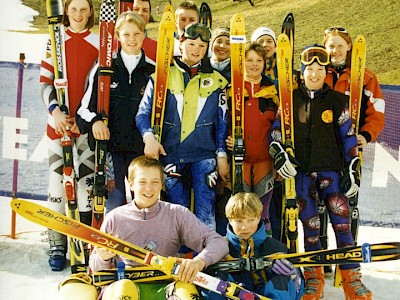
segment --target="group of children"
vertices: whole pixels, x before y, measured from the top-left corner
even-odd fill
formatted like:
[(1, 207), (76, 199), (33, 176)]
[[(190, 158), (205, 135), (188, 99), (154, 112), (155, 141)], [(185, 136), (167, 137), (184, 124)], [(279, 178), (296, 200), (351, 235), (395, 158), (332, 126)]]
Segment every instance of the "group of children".
[[(174, 59), (169, 72), (161, 141), (155, 138), (151, 123), (154, 88), (154, 41), (147, 37), (145, 28), (151, 13), (150, 1), (134, 0), (134, 12), (121, 13), (116, 22), (115, 35), (121, 46), (113, 60), (110, 93), (110, 113), (108, 127), (104, 124), (97, 110), (98, 37), (89, 31), (93, 24), (93, 4), (91, 0), (67, 0), (65, 4), (66, 50), (70, 110), (68, 115), (61, 113), (56, 97), (50, 44), (41, 66), (42, 97), (49, 110), (48, 130), (50, 174), (48, 203), (54, 210), (64, 213), (61, 135), (72, 133), (79, 154), (78, 201), (82, 220), (89, 225), (94, 168), (93, 140), (106, 140), (113, 160), (116, 188), (124, 198), (126, 176), (133, 194), (133, 202), (107, 212), (101, 230), (164, 256), (174, 256), (186, 246), (197, 254), (193, 259), (180, 259), (179, 286), (173, 284), (172, 289), (176, 293), (183, 288), (198, 293), (190, 285), (199, 271), (229, 255), (238, 258), (253, 258), (287, 250), (285, 246), (271, 236), (280, 239), (279, 191), (281, 179), (295, 177), (299, 217), (303, 224), (305, 251), (322, 249), (319, 234), (320, 223), (316, 198), (320, 197), (325, 202), (335, 233), (338, 247), (353, 246), (354, 242), (350, 229), (349, 197), (357, 193), (360, 183), (360, 160), (357, 150), (376, 139), (384, 125), (384, 101), (375, 75), (368, 69), (365, 74), (359, 134), (354, 133), (348, 113), (351, 46), (351, 37), (344, 28), (334, 27), (326, 29), (322, 46), (317, 44), (306, 47), (301, 54), (301, 69), (293, 95), (294, 146), (296, 158), (289, 156), (282, 143), (276, 64), (276, 35), (267, 26), (256, 29), (245, 49), (245, 68), (244, 141), (246, 152), (243, 168), (243, 192), (232, 196), (224, 208), (227, 221), (216, 217), (216, 184), (229, 185), (230, 169), (228, 155), (233, 147), (230, 126), (230, 28), (220, 27), (211, 32), (207, 26), (198, 23), (199, 13), (195, 4), (189, 1), (183, 2), (176, 11), (177, 34)], [(285, 260), (277, 260), (270, 269), (217, 275), (243, 284), (246, 288), (273, 299), (319, 299), (323, 297), (324, 276), (322, 267), (304, 268), (304, 275)], [(372, 299), (372, 294), (362, 283), (358, 264), (340, 266), (346, 299)], [(49, 230), (51, 268), (55, 271), (62, 270), (65, 264), (66, 245), (65, 236)], [(89, 267), (94, 271), (112, 267), (121, 260), (131, 267), (136, 264), (101, 248), (95, 248), (90, 257)], [(120, 290), (126, 293), (133, 290), (131, 280), (122, 280), (106, 288), (102, 296), (106, 300), (116, 296)], [(222, 296), (203, 291), (204, 298), (217, 299)], [(159, 199), (163, 184), (169, 204)], [(194, 201), (194, 214), (189, 209), (190, 201)], [(87, 88), (83, 87), (88, 73)], [(219, 221), (228, 225), (218, 226)]]

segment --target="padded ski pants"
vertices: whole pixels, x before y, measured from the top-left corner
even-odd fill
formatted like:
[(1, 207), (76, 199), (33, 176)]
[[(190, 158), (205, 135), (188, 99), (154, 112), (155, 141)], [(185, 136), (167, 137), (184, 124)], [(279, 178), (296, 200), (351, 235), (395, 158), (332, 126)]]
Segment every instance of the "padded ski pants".
[(216, 229), (215, 214), (215, 196), (216, 198), (215, 188), (210, 186), (208, 182), (208, 178), (210, 174), (216, 171), (216, 159), (212, 158), (213, 159), (207, 159), (192, 163), (166, 164), (165, 169), (166, 176), (165, 179), (165, 184), (167, 196), (171, 203), (179, 204), (189, 208), (190, 206), (190, 200), (191, 188), (193, 188), (194, 196), (194, 213), (200, 220), (214, 230)]
[[(320, 250), (322, 247), (319, 236), (320, 228), (320, 224), (317, 199), (317, 192), (321, 200), (325, 203), (329, 217), (335, 233), (337, 247), (354, 246), (354, 242), (350, 228), (350, 214), (348, 198), (340, 192), (340, 176), (338, 172), (334, 171), (322, 171), (312, 173), (298, 172), (295, 178), (296, 185), (297, 203), (299, 210), (299, 217), (303, 224), (304, 236), (304, 246), (306, 251)], [(359, 266), (359, 264), (344, 265), (342, 269), (351, 269)]]
[[(73, 151), (77, 182), (76, 195), (78, 203), (79, 212), (87, 212), (92, 210), (94, 175), (94, 152), (90, 150), (88, 143), (87, 134), (72, 138), (72, 142), (76, 151)], [(49, 120), (47, 128), (47, 139), (49, 163), (49, 177), (48, 196), (47, 200), (49, 208), (54, 210), (60, 213), (65, 214), (66, 195), (63, 183), (63, 149), (61, 145), (61, 137), (54, 132), (53, 118), (49, 115)]]

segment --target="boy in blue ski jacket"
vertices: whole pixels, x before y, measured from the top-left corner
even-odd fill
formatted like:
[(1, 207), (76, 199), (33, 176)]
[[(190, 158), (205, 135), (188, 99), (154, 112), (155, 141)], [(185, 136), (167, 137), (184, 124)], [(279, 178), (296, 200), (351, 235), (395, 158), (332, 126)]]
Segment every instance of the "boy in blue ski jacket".
[[(287, 253), (287, 247), (279, 241), (267, 235), (263, 221), (261, 219), (263, 205), (256, 194), (240, 192), (234, 195), (229, 199), (225, 209), (226, 215), (229, 221), (226, 237), (229, 243), (229, 255), (226, 259), (239, 258), (245, 261), (253, 261), (261, 257), (277, 253)], [(264, 296), (277, 300), (297, 300), (301, 298), (304, 290), (304, 280), (300, 269), (294, 267), (290, 262), (285, 259), (278, 259), (271, 266), (260, 269), (233, 270), (228, 272), (224, 271), (217, 271), (215, 275), (219, 276), (224, 279), (241, 283), (243, 287)], [(224, 297), (211, 292), (205, 292), (207, 299), (224, 299)], [(249, 266), (256, 264), (245, 264)]]
[(174, 58), (174, 64), (169, 70), (161, 142), (156, 141), (151, 124), (154, 88), (154, 77), (150, 78), (136, 116), (136, 124), (142, 135), (145, 146), (145, 155), (156, 158), (161, 154), (160, 160), (164, 166), (164, 171), (166, 175), (165, 184), (167, 196), (172, 203), (189, 206), (190, 188), (194, 190), (194, 210), (197, 217), (208, 226), (215, 230), (215, 185), (218, 173), (222, 180), (226, 181), (226, 177), (229, 173), (229, 166), (226, 152), (225, 139), (227, 135), (227, 114), (228, 108), (225, 96), (225, 88), (228, 82), (220, 73), (212, 69), (206, 56), (211, 34), (210, 30), (204, 25), (196, 23), (187, 26), (181, 37), (181, 46), (182, 56)]

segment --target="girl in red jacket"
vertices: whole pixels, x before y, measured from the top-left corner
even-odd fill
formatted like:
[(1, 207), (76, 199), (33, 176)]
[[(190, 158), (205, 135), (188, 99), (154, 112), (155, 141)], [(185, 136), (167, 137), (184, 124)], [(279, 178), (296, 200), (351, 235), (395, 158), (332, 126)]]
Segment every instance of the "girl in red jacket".
[[(245, 192), (253, 192), (258, 196), (263, 204), (262, 219), (265, 223), (265, 229), (269, 232), (271, 228), (269, 217), (269, 207), (271, 200), (274, 181), (273, 170), (273, 161), (269, 153), (268, 146), (268, 135), (276, 114), (279, 102), (274, 82), (263, 74), (266, 52), (263, 46), (255, 42), (246, 45), (245, 54), (245, 80), (244, 131), (244, 144), (246, 151), (243, 170), (243, 188)], [(228, 136), (227, 143), (228, 149), (232, 149), (232, 137)]]

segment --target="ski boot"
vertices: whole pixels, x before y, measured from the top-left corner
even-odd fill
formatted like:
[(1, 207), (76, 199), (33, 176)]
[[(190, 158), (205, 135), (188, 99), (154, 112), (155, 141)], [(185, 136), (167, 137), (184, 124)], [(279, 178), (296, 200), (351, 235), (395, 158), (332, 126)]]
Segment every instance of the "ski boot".
[(303, 300), (318, 300), (322, 298), (323, 298), (325, 281), (324, 276), (323, 267), (305, 267), (304, 269), (305, 285), (305, 291), (303, 295)]
[(48, 254), (50, 257), (48, 261), (52, 271), (61, 271), (65, 268), (66, 260), (67, 244), (67, 240), (66, 236), (53, 230), (47, 230), (48, 240), (50, 247)]
[(342, 276), (344, 293), (345, 293), (345, 300), (368, 300), (372, 299), (372, 293), (361, 281), (362, 276), (359, 267), (354, 269), (344, 270), (340, 270)]

